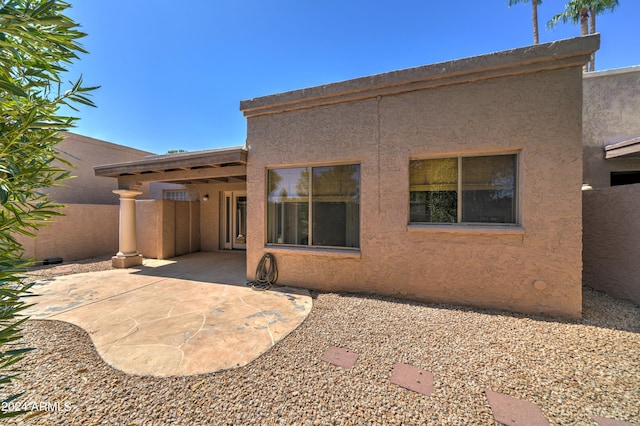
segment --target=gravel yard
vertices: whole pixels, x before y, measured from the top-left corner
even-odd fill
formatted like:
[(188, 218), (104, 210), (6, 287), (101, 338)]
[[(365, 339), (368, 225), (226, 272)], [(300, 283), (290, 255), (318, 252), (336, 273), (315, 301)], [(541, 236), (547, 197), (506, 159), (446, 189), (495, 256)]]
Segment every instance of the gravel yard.
[[(56, 321), (28, 321), (25, 326), (25, 344), (37, 348), (22, 362), (23, 380), (6, 387), (0, 396), (20, 391), (26, 392), (17, 402), (44, 409), (13, 420), (25, 424), (358, 424), (495, 424), (483, 390), (488, 389), (537, 403), (552, 425), (596, 425), (589, 417), (593, 415), (640, 423), (640, 307), (585, 288), (583, 321), (569, 322), (494, 311), (408, 302), (388, 298), (345, 294), (316, 294), (311, 314), (301, 326), (271, 350), (243, 368), (196, 376), (167, 378), (129, 376), (106, 365), (94, 350), (89, 336), (76, 326)], [(404, 362), (434, 373), (434, 394), (429, 397), (400, 388), (389, 381), (394, 363)], [(345, 347), (360, 354), (354, 368), (346, 370), (319, 360), (329, 346)], [(93, 262), (72, 272), (111, 267), (105, 260), (100, 267)], [(38, 279), (47, 278), (48, 271), (40, 268)]]
[(30, 268), (26, 275), (27, 276), (26, 281), (30, 281), (50, 279), (62, 275), (99, 271), (111, 269), (112, 267), (111, 255), (106, 255), (78, 261), (72, 263), (68, 263), (48, 265), (41, 265)]

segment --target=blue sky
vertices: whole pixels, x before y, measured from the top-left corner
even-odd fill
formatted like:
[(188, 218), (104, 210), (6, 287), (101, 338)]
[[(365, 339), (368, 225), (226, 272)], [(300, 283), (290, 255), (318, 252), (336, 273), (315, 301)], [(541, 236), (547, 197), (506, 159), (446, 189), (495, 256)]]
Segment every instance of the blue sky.
[[(93, 95), (98, 109), (82, 108), (77, 133), (157, 153), (164, 153), (171, 149), (198, 150), (245, 144), (246, 122), (238, 107), (241, 100), (380, 73), (525, 46), (532, 44), (531, 9), (530, 4), (519, 4), (509, 8), (507, 0), (440, 2), (434, 1), (286, 0), (194, 0), (181, 2), (162, 0), (112, 0), (108, 1), (72, 0), (69, 14), (89, 35), (81, 41), (89, 53), (70, 68), (69, 79), (74, 80), (82, 73), (86, 84), (103, 86)], [(598, 16), (597, 25), (603, 39), (596, 58), (596, 70), (640, 65), (639, 0), (620, 0), (620, 6), (613, 12)], [(552, 16), (564, 9), (564, 0), (544, 0), (539, 9), (541, 43), (578, 36), (579, 26), (568, 23), (547, 31), (545, 24)]]

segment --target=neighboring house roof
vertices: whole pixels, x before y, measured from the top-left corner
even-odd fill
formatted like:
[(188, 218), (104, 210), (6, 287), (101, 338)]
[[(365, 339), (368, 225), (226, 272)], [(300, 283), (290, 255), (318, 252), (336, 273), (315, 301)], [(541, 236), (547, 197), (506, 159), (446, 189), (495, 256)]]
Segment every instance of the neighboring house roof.
[(94, 167), (96, 176), (114, 177), (118, 178), (119, 183), (129, 184), (158, 181), (183, 184), (240, 181), (246, 181), (247, 150), (242, 147), (224, 148), (180, 153), (149, 156), (141, 160), (98, 166)]
[(111, 192), (117, 188), (115, 181), (100, 178), (95, 176), (94, 167), (99, 164), (134, 161), (143, 159), (153, 153), (69, 132), (61, 132), (62, 140), (55, 146), (60, 159), (67, 162), (56, 162), (55, 165), (70, 172), (74, 179), (65, 180), (63, 185), (46, 188), (42, 190), (49, 194), (49, 198), (63, 204), (118, 204), (118, 197)]
[(139, 158), (155, 154), (152, 152), (142, 150), (128, 146), (119, 144), (71, 132), (66, 131), (60, 133), (64, 138), (63, 143), (68, 141), (75, 142), (80, 142), (86, 144), (92, 144), (109, 150), (115, 152), (120, 151), (131, 157), (135, 155)]
[(605, 159), (619, 158), (640, 157), (640, 136), (605, 146)]

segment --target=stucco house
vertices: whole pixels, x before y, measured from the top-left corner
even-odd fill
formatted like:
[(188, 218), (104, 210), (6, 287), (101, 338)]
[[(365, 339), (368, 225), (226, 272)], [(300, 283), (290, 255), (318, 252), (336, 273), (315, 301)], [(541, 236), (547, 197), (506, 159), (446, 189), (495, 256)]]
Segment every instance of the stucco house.
[(165, 227), (163, 205), (154, 206), (153, 234), (189, 242), (189, 251), (246, 250), (246, 276), (251, 279), (263, 254), (272, 252), (278, 261), (279, 283), (327, 291), (373, 293), (422, 300), (572, 317), (581, 316), (582, 264), (582, 83), (582, 66), (599, 46), (598, 35), (566, 40), (377, 75), (243, 101), (239, 106), (248, 121), (246, 146), (154, 157), (95, 167), (96, 176), (117, 177), (121, 203), (120, 250), (113, 263), (123, 268), (140, 262), (138, 243), (148, 221), (135, 214), (144, 205), (135, 201), (144, 182), (185, 183), (199, 198), (183, 205), (182, 231), (177, 233), (175, 216)]
[(640, 304), (640, 199), (640, 66), (626, 68), (585, 74), (583, 83), (585, 103), (583, 108), (584, 182), (587, 190), (583, 191), (583, 264), (583, 284), (608, 293), (616, 297), (628, 299)]

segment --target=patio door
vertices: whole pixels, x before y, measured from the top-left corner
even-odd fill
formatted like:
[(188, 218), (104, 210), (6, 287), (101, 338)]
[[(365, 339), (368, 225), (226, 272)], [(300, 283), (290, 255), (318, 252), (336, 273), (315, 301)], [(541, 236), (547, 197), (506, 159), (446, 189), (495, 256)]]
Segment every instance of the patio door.
[(224, 193), (223, 215), (224, 231), (224, 248), (229, 250), (236, 249), (246, 249), (247, 212), (247, 199), (246, 192), (229, 191)]

